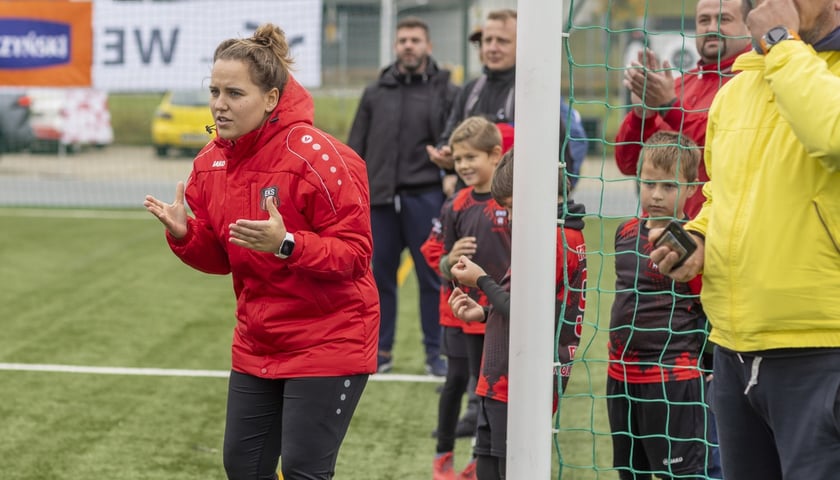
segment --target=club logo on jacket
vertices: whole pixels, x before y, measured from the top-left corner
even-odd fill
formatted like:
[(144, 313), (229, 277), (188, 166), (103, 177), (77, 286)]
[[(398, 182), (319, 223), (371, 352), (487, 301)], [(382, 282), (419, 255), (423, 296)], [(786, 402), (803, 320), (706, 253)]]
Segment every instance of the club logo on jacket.
[(276, 207), (279, 208), (280, 204), (278, 196), (279, 193), (279, 189), (277, 185), (273, 186), (265, 187), (261, 189), (260, 202), (260, 208), (265, 211), (267, 210), (267, 206), (266, 201), (268, 198), (272, 198)]

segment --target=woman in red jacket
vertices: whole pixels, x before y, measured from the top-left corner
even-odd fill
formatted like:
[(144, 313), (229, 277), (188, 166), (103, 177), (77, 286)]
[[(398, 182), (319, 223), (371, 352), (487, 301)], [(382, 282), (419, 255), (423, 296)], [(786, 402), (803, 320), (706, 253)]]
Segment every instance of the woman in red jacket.
[(170, 205), (148, 195), (143, 205), (164, 224), (168, 243), (175, 254), (191, 267), (211, 274), (232, 274), (237, 301), (224, 447), (224, 463), (229, 479), (275, 479), (279, 458), (284, 479), (332, 479), (339, 448), (370, 373), (375, 373), (379, 312), (377, 292), (370, 269), (372, 249), (367, 178), (363, 161), (348, 147), (312, 126), (313, 104), (310, 94), (289, 74), (289, 48), (282, 30), (271, 24), (261, 25), (251, 38), (225, 40), (216, 48), (210, 82), (210, 106), (218, 135), (197, 155), (188, 181), (177, 183), (175, 201)]

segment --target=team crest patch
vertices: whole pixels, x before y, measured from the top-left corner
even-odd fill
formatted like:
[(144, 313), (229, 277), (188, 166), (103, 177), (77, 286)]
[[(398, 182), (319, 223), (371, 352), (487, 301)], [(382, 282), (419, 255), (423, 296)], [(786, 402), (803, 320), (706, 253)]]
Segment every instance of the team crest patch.
[(265, 211), (267, 208), (266, 200), (269, 198), (273, 198), (275, 206), (279, 208), (279, 200), (278, 196), (279, 192), (279, 188), (276, 186), (269, 186), (261, 189), (260, 202), (260, 208)]
[(498, 226), (502, 226), (507, 224), (508, 218), (508, 212), (505, 210), (495, 210), (495, 216), (494, 223)]

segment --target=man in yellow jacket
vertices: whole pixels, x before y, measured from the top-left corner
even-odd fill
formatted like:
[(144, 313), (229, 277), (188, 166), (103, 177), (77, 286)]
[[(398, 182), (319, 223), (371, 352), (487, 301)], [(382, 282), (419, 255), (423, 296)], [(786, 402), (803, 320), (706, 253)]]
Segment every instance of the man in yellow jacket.
[[(681, 267), (673, 269), (678, 254), (664, 246), (651, 252), (651, 260), (675, 280), (685, 281), (703, 272), (702, 303), (712, 325), (710, 340), (716, 344), (713, 388), (709, 399), (717, 419), (725, 480), (836, 480), (840, 471), (840, 27), (840, 0), (760, 0), (747, 19), (756, 51), (740, 56), (733, 68), (742, 72), (721, 89), (710, 108), (705, 151), (706, 168), (711, 179), (703, 188), (707, 200), (698, 216), (686, 226), (700, 247)], [(653, 242), (661, 232), (650, 232)]]

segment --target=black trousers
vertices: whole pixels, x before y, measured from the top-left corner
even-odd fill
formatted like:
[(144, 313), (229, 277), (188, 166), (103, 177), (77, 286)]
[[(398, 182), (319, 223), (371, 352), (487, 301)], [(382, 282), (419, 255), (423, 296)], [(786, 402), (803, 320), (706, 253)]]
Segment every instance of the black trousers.
[(716, 416), (724, 476), (725, 480), (833, 480), (838, 478), (840, 470), (840, 348), (808, 349), (793, 349), (739, 354), (716, 346), (714, 361), (714, 377), (710, 393), (710, 404)]
[(379, 335), (379, 352), (391, 352), (394, 346), (397, 325), (398, 297), (397, 275), (403, 252), (407, 247), (413, 259), (419, 292), (419, 311), (425, 352), (427, 357), (436, 357), (440, 354), (441, 328), (439, 323), (440, 277), (426, 262), (420, 250), (432, 227), (434, 218), (439, 215), (444, 196), (439, 189), (414, 195), (404, 194), (399, 196), (399, 210), (395, 205), (371, 206), (371, 224), (373, 239), (373, 249), (372, 268), (380, 299), (381, 317)]
[(224, 444), (224, 464), (229, 480), (275, 480), (279, 457), (282, 463), (282, 472), (285, 480), (328, 480), (333, 478), (338, 452), (369, 375), (283, 379), (265, 379), (233, 371), (230, 376)]

